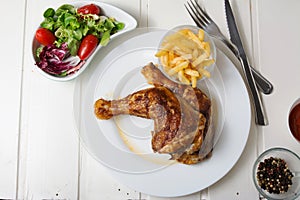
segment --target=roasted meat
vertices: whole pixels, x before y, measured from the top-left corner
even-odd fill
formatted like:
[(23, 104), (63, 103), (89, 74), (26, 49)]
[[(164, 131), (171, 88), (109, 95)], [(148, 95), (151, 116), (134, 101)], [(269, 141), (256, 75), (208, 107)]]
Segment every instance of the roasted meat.
[(175, 82), (166, 77), (152, 62), (142, 68), (142, 73), (150, 85), (159, 86), (163, 86), (169, 89), (178, 96), (179, 96), (194, 109), (199, 112), (203, 113), (206, 118), (206, 123), (205, 127), (204, 134), (196, 134), (194, 140), (190, 147), (186, 149), (184, 153), (180, 152), (180, 154), (173, 154), (173, 158), (181, 162), (188, 164), (193, 164), (198, 162), (210, 156), (213, 148), (214, 136), (214, 131), (212, 122), (212, 108), (211, 101), (205, 93), (198, 88), (194, 88), (189, 85), (186, 85)]
[(209, 110), (211, 106), (211, 102), (210, 100), (205, 93), (204, 93), (198, 88), (194, 88), (189, 85), (188, 85), (177, 83), (171, 80), (164, 75), (160, 70), (160, 69), (151, 63), (150, 63), (142, 68), (142, 73), (148, 82), (148, 83), (153, 85), (156, 86), (163, 86), (169, 89), (174, 93), (182, 97), (191, 106), (196, 110), (201, 112), (205, 114), (209, 114)]
[(193, 88), (189, 86), (179, 84), (172, 81), (165, 77), (157, 67), (150, 63), (141, 70), (143, 74), (150, 84), (154, 84), (154, 87), (138, 91), (124, 98), (117, 100), (110, 100), (98, 99), (95, 103), (94, 108), (95, 115), (100, 119), (109, 119), (114, 116), (126, 114), (154, 120), (154, 129), (152, 133), (152, 148), (154, 152), (171, 154), (172, 158), (186, 164), (195, 164), (209, 156), (212, 149), (212, 145), (213, 135), (208, 127), (210, 118), (211, 104), (210, 100), (201, 90)]

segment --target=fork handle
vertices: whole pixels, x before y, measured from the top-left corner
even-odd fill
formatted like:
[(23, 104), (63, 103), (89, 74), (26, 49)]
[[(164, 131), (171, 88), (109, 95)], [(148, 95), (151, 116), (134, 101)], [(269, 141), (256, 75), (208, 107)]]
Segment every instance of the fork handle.
[(254, 68), (250, 65), (250, 68), (252, 72), (254, 78), (257, 86), (259, 87), (257, 88), (265, 94), (271, 94), (273, 90), (273, 85), (263, 76)]
[[(270, 82), (261, 74), (250, 65), (249, 66), (252, 72), (253, 76), (253, 77), (255, 80), (255, 82), (259, 90), (263, 92), (265, 94), (270, 94), (273, 90), (273, 86), (271, 82)], [(226, 45), (234, 54), (239, 60), (240, 62), (240, 56), (238, 51), (234, 45), (231, 42), (224, 38), (223, 41)]]

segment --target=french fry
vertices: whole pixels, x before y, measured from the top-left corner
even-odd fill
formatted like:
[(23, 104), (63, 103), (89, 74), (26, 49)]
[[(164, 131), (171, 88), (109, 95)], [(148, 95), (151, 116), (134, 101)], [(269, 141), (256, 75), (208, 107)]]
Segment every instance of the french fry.
[(179, 81), (185, 84), (190, 84), (190, 80), (184, 75), (184, 71), (182, 70), (178, 72), (178, 77)]
[(191, 79), (192, 87), (195, 88), (197, 84), (197, 77), (193, 76), (191, 76)]
[(204, 41), (204, 33), (203, 29), (199, 29), (198, 32), (198, 38), (201, 40), (199, 41)]
[(179, 64), (179, 63), (184, 61), (184, 59), (182, 57), (178, 56), (176, 57), (171, 61), (169, 62), (171, 65), (175, 65), (174, 66)]
[(175, 46), (171, 43), (167, 42), (163, 42), (160, 49), (166, 51), (172, 50), (171, 49)]
[(201, 54), (203, 55), (198, 56), (198, 58), (193, 61), (192, 64), (193, 66), (197, 66), (198, 65), (202, 62), (207, 58), (207, 55), (205, 54)]
[(198, 47), (196, 43), (190, 40), (184, 39), (180, 40), (174, 41), (174, 45), (175, 49), (182, 51), (186, 53), (192, 53), (193, 49), (197, 48)]
[(183, 72), (186, 72), (184, 73), (193, 77), (199, 77), (200, 76), (198, 71), (190, 69), (187, 69)]
[(165, 67), (169, 65), (168, 56), (168, 54), (166, 54), (162, 56), (161, 55), (160, 60), (161, 64)]
[(210, 78), (211, 74), (210, 76), (210, 72), (203, 68), (198, 68), (199, 73), (206, 77)]
[(156, 57), (160, 57), (168, 53), (169, 52), (165, 50), (162, 50), (158, 51), (155, 55)]
[(196, 33), (189, 29), (182, 29), (178, 31), (165, 37), (161, 45), (161, 49), (154, 55), (159, 58), (160, 62), (164, 69), (170, 76), (174, 76), (182, 83), (187, 84), (191, 84), (192, 87), (196, 87), (198, 80), (204, 77), (211, 77), (210, 72), (205, 68), (211, 65), (216, 61), (210, 58), (211, 50), (210, 43), (204, 40), (205, 36), (205, 32), (201, 29)]
[(169, 71), (169, 75), (171, 75), (171, 76), (184, 69), (188, 67), (189, 63), (187, 61), (183, 61), (185, 62), (182, 62), (174, 67)]
[(165, 37), (164, 41), (168, 42), (169, 43), (173, 41), (175, 41), (179, 39), (181, 39), (179, 38), (183, 36), (182, 35), (178, 33), (174, 32), (176, 33), (169, 35), (166, 37)]
[(204, 67), (212, 65), (215, 61), (212, 59), (206, 59), (203, 61), (198, 65), (197, 66), (196, 68), (198, 69), (199, 68), (204, 68)]
[(182, 29), (177, 32), (180, 33), (184, 35), (187, 35), (190, 30), (186, 28), (187, 29)]
[(169, 63), (173, 60), (175, 59), (174, 51), (169, 51), (168, 53)]
[(202, 43), (205, 51), (208, 56), (210, 55), (210, 46), (208, 42), (204, 42)]
[(199, 37), (196, 36), (192, 31), (188, 31), (188, 33), (187, 33), (190, 39), (196, 43), (202, 48), (204, 48), (204, 47), (201, 40), (200, 41)]
[(193, 59), (193, 58), (192, 54), (182, 54), (181, 57), (185, 60), (189, 60)]
[(199, 53), (198, 49), (194, 49), (192, 55), (194, 58), (197, 57), (198, 57)]

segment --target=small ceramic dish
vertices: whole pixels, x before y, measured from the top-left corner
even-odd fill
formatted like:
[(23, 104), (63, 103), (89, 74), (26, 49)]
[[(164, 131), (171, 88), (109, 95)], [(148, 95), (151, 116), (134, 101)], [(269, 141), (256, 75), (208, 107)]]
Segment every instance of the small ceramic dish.
[(288, 121), (287, 119), (289, 130), (291, 134), (299, 144), (300, 142), (300, 98), (296, 100), (292, 105), (288, 115)]

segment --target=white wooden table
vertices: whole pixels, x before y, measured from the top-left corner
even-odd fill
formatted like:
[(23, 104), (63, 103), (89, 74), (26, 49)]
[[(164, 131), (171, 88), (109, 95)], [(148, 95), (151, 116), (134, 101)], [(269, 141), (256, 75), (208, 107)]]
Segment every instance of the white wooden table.
[[(21, 1), (17, 0), (1, 1), (0, 21), (1, 27), (1, 43), (0, 90), (1, 94), (0, 107), (1, 117), (0, 136), (0, 199), (30, 199), (34, 200), (47, 199), (78, 199), (89, 200), (110, 199), (114, 200), (137, 199), (159, 200), (164, 198), (155, 197), (135, 191), (118, 182), (109, 175), (102, 165), (95, 161), (82, 147), (77, 136), (72, 110), (73, 92), (75, 81), (62, 83), (49, 80), (40, 75), (34, 68), (34, 64), (31, 55), (31, 42), (37, 25), (42, 19), (42, 12), (49, 7), (55, 7), (67, 2), (62, 0), (45, 0), (41, 1), (31, 0)], [(300, 0), (231, 0), (246, 50), (252, 64), (273, 82), (275, 88), (273, 93), (263, 98), (269, 121), (269, 126), (259, 127), (252, 122), (251, 132), (245, 149), (239, 160), (230, 172), (223, 178), (215, 184), (197, 193), (175, 199), (200, 200), (238, 199), (249, 200), (258, 199), (258, 194), (251, 180), (251, 171), (252, 165), (257, 155), (265, 149), (276, 146), (286, 147), (300, 155), (300, 144), (293, 139), (288, 131), (287, 120), (288, 111), (292, 103), (300, 97), (300, 30), (299, 21)], [(136, 18), (140, 27), (153, 27), (170, 28), (177, 25), (193, 23), (183, 6), (186, 0), (104, 0), (126, 11)], [(223, 32), (227, 31), (222, 0), (207, 0), (202, 3), (218, 24)], [(227, 52), (229, 57), (238, 65), (231, 54)], [(291, 22), (285, 25), (286, 20)]]

